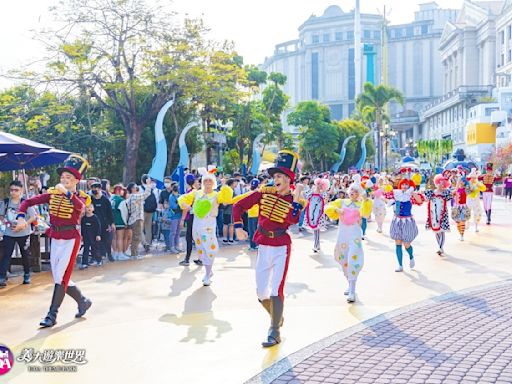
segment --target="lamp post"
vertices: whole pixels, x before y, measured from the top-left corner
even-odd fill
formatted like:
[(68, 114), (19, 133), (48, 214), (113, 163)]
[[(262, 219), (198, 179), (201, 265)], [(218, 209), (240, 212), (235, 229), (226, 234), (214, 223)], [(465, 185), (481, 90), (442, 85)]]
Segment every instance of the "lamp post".
[(387, 172), (388, 168), (388, 148), (390, 140), (395, 137), (396, 133), (394, 130), (390, 129), (388, 124), (387, 123), (383, 125), (383, 130), (379, 132), (380, 140), (381, 144), (383, 141), (384, 145), (383, 157), (384, 163), (384, 168)]

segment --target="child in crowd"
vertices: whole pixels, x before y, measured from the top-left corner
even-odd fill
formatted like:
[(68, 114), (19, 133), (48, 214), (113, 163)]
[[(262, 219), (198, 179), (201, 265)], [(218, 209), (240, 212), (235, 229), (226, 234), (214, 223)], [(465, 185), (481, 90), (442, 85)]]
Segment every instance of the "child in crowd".
[[(102, 266), (102, 259), (99, 253), (99, 241), (101, 241), (101, 227), (99, 219), (94, 213), (94, 205), (90, 204), (85, 207), (85, 214), (81, 220), (81, 233), (83, 241), (83, 251), (80, 269), (86, 269), (89, 265)], [(89, 264), (89, 257), (92, 257), (94, 264)]]

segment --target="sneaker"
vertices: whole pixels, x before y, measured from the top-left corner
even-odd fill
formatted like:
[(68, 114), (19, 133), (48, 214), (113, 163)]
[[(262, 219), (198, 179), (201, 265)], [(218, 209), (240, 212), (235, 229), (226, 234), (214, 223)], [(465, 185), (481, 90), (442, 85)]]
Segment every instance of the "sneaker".
[(347, 302), (350, 303), (354, 303), (355, 301), (355, 293), (349, 293), (347, 296)]
[(177, 253), (181, 253), (185, 251), (181, 249), (176, 247), (175, 249)]
[(144, 256), (139, 254), (139, 255), (136, 256), (136, 259), (139, 260), (143, 259), (144, 257)]
[(464, 237), (462, 236), (461, 235), (459, 240), (461, 241), (464, 241)]
[(403, 268), (404, 267), (400, 266), (396, 268), (395, 271), (396, 272), (403, 272)]
[(202, 261), (199, 259), (195, 259), (197, 260), (193, 260), (193, 261), (196, 265), (201, 266), (203, 265)]
[(93, 265), (96, 267), (101, 267), (103, 264), (103, 260), (99, 260), (101, 261), (95, 261)]
[(318, 248), (313, 248), (313, 252), (316, 253), (317, 253), (321, 250)]
[(117, 255), (117, 260), (120, 261), (124, 261), (129, 260), (132, 258), (121, 253)]
[(29, 284), (31, 283), (30, 278), (30, 273), (25, 273), (23, 279), (23, 284)]
[(127, 251), (123, 253), (125, 256), (131, 259), (132, 256), (130, 251)]
[(228, 240), (227, 239), (223, 239), (222, 242), (225, 246), (226, 245), (228, 244)]
[(190, 265), (189, 261), (185, 260), (183, 260), (179, 262), (179, 265), (184, 266), (188, 266)]
[(109, 261), (111, 262), (115, 262), (116, 261), (112, 254), (111, 254), (107, 256)]
[(177, 249), (175, 248), (170, 248), (169, 252), (172, 254), (177, 254), (179, 253)]
[(228, 244), (231, 245), (235, 244), (234, 243), (234, 241), (232, 240), (228, 240)]
[(87, 264), (83, 264), (79, 266), (79, 270), (83, 270), (88, 268), (90, 266)]
[(415, 259), (413, 258), (411, 259), (410, 260), (410, 268), (413, 269), (414, 269), (415, 265)]
[(5, 278), (0, 278), (0, 287), (5, 287), (7, 286), (7, 282)]
[(211, 278), (213, 275), (213, 273), (209, 273), (211, 274), (208, 276), (205, 275), (202, 280), (203, 286), (210, 286), (211, 284)]
[(143, 246), (145, 251), (148, 252), (150, 251), (150, 246), (151, 245), (147, 244)]

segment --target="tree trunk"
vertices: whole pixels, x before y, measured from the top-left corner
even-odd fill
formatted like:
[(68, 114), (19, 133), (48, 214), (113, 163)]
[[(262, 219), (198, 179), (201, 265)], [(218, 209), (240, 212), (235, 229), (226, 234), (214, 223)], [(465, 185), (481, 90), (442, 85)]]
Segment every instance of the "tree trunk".
[(141, 137), (142, 127), (136, 119), (130, 119), (128, 129), (125, 129), (127, 138), (126, 143), (126, 148), (124, 161), (123, 178), (123, 182), (125, 185), (131, 182), (137, 182), (136, 176), (136, 170), (138, 158), (138, 151)]

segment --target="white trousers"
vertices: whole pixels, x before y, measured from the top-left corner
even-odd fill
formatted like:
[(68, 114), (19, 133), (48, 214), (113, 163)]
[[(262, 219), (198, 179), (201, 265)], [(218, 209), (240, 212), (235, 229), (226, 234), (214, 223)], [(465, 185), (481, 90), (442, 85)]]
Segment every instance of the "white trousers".
[(279, 296), (284, 300), (284, 295), (283, 293), (289, 259), (289, 246), (277, 246), (259, 245), (256, 266), (256, 275), (257, 295), (260, 300), (265, 300), (270, 298), (270, 296)]
[(71, 239), (67, 240), (59, 239), (51, 239), (50, 261), (52, 274), (55, 284), (62, 284), (68, 286), (75, 286), (75, 284), (70, 278), (73, 270), (80, 244), (80, 239)]
[(493, 195), (494, 193), (492, 192), (484, 192), (482, 193), (484, 209), (486, 211), (493, 209), (492, 208)]

